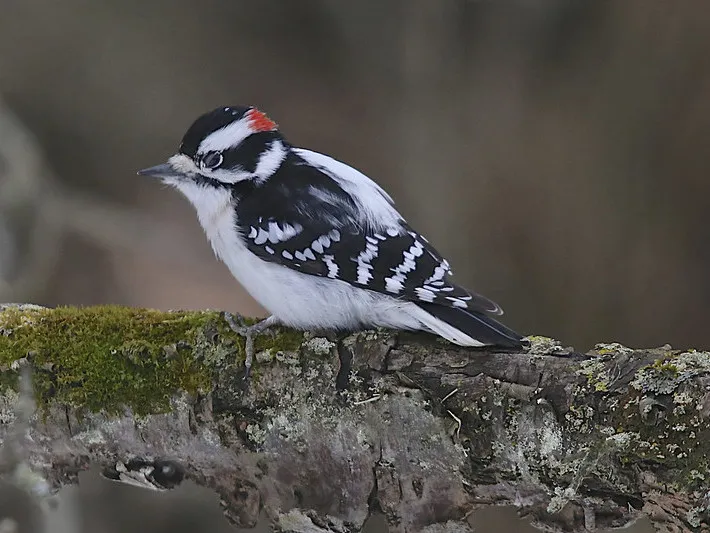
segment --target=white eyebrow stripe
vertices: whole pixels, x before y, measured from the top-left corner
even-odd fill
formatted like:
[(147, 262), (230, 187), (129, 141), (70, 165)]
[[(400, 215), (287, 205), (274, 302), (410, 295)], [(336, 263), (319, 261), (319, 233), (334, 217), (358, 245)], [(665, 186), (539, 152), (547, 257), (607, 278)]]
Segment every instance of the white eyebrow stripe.
[(253, 133), (248, 120), (244, 118), (231, 123), (222, 128), (215, 131), (207, 136), (200, 144), (196, 153), (203, 153), (211, 151), (223, 151), (241, 144), (244, 139)]

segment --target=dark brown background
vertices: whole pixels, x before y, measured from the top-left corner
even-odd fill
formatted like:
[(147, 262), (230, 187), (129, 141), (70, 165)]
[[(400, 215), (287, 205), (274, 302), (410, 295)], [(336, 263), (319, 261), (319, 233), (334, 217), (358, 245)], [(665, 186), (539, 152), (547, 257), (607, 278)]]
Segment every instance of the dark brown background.
[[(710, 345), (710, 259), (708, 205), (710, 194), (710, 6), (701, 0), (604, 2), (560, 0), (514, 2), (472, 1), (373, 1), (303, 0), (299, 2), (140, 0), (2, 0), (0, 23), (0, 95), (36, 137), (53, 172), (26, 201), (34, 210), (33, 229), (48, 240), (34, 251), (25, 238), (27, 211), (0, 212), (6, 235), (0, 251), (6, 264), (0, 298), (51, 304), (117, 303), (160, 308), (223, 308), (250, 314), (262, 312), (213, 257), (190, 206), (176, 193), (134, 173), (137, 169), (164, 161), (176, 148), (182, 133), (197, 115), (220, 104), (256, 104), (272, 116), (293, 143), (331, 154), (364, 170), (392, 193), (405, 216), (452, 260), (457, 279), (496, 300), (507, 310), (506, 322), (525, 333), (548, 334), (584, 350), (601, 340), (644, 346), (668, 343), (681, 347)], [(41, 260), (49, 265), (23, 284), (12, 280)], [(37, 195), (50, 198), (47, 203), (32, 202)]]
[[(110, 302), (165, 308), (210, 306), (256, 314), (258, 309), (213, 258), (189, 205), (175, 193), (135, 174), (136, 169), (162, 161), (175, 150), (182, 133), (197, 115), (220, 104), (253, 103), (268, 111), (292, 142), (334, 155), (362, 169), (391, 191), (403, 213), (451, 259), (459, 280), (502, 303), (509, 323), (526, 333), (549, 334), (584, 349), (598, 340), (617, 340), (634, 345), (707, 346), (710, 291), (710, 227), (707, 223), (710, 120), (710, 8), (700, 0), (673, 4), (659, 1), (587, 2), (570, 0), (505, 3), (477, 1), (342, 2), (335, 0), (287, 2), (162, 0), (158, 1), (4, 0), (0, 32), (0, 94), (35, 133), (63, 189), (89, 196), (94, 207), (104, 202), (154, 216), (150, 225), (113, 229), (131, 247), (69, 234), (62, 240), (61, 260), (48, 284), (25, 296), (44, 304)], [(147, 233), (166, 226), (175, 241), (144, 244)]]

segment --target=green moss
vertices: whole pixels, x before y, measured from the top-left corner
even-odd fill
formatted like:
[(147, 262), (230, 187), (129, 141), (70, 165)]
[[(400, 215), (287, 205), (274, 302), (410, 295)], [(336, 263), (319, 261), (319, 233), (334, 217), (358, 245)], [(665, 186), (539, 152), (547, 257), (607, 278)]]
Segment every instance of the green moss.
[(678, 367), (674, 364), (665, 360), (659, 359), (652, 364), (652, 368), (662, 373), (667, 373), (676, 376), (678, 375)]
[(41, 406), (50, 400), (87, 407), (91, 411), (105, 410), (113, 413), (128, 405), (138, 414), (166, 410), (171, 396), (179, 388), (193, 393), (210, 384), (209, 373), (192, 355), (192, 344), (201, 330), (218, 318), (218, 314), (195, 312), (167, 313), (151, 310), (122, 308), (114, 305), (84, 308), (66, 307), (54, 309), (6, 309), (0, 316), (0, 325), (6, 333), (0, 339), (0, 365), (5, 366), (20, 358), (28, 357), (34, 369), (34, 387)]
[[(255, 340), (255, 352), (261, 352), (265, 351), (273, 355), (282, 352), (294, 352), (299, 349), (303, 341), (303, 332), (285, 328), (276, 329), (272, 335), (266, 334), (258, 336)], [(240, 337), (240, 352), (244, 357), (244, 342)]]
[[(32, 362), (35, 391), (41, 407), (51, 401), (80, 406), (95, 411), (118, 412), (129, 406), (137, 415), (167, 411), (171, 397), (180, 389), (192, 393), (211, 387), (213, 373), (227, 365), (242, 364), (244, 359), (244, 340), (230, 330), (218, 312), (204, 311), (169, 312), (113, 306), (84, 307), (63, 307), (54, 309), (10, 307), (0, 311), (0, 386), (15, 386), (18, 374), (12, 370), (14, 361), (26, 357)], [(273, 336), (260, 334), (255, 341), (257, 351), (295, 350), (301, 345), (302, 333), (281, 329)]]

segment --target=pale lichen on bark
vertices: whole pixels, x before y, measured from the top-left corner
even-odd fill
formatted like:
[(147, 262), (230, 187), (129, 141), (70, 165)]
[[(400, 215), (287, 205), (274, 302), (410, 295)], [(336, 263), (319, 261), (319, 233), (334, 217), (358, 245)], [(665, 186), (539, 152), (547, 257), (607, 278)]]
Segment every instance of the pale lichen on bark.
[(172, 486), (187, 477), (218, 492), (229, 519), (242, 526), (253, 526), (263, 512), (283, 531), (357, 531), (375, 509), (385, 514), (391, 531), (468, 531), (467, 516), (480, 506), (512, 504), (546, 528), (570, 531), (623, 525), (646, 512), (663, 531), (696, 531), (708, 527), (709, 481), (710, 354), (661, 348), (637, 351), (615, 344), (599, 345), (590, 354), (578, 354), (550, 339), (532, 336), (532, 347), (521, 354), (462, 349), (426, 335), (368, 331), (333, 339), (286, 330), (261, 338), (255, 371), (248, 388), (242, 381), (243, 344), (214, 312), (163, 312), (105, 307), (83, 309), (8, 308), (0, 312), (0, 439), (5, 439), (12, 425), (18, 359), (34, 370), (39, 409), (29, 425), (28, 464), (54, 487), (75, 481), (78, 472), (95, 462), (108, 476), (126, 479), (131, 475), (157, 486)]

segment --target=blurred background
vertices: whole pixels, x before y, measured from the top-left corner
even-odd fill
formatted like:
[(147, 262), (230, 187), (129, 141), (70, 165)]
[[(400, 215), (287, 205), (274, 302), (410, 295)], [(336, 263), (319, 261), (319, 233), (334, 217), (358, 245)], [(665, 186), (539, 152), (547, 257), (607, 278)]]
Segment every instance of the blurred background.
[(523, 333), (551, 335), (584, 351), (600, 340), (636, 345), (710, 346), (710, 225), (707, 221), (710, 187), (710, 5), (702, 0), (605, 2), (568, 0), (502, 2), (407, 0), (376, 1), (304, 0), (297, 2), (140, 0), (3, 0), (0, 27), (0, 301), (23, 301), (48, 305), (113, 303), (160, 308), (220, 308), (254, 315), (262, 312), (214, 257), (189, 204), (176, 193), (134, 173), (137, 169), (159, 163), (175, 151), (183, 132), (199, 114), (223, 104), (255, 104), (276, 120), (292, 143), (330, 154), (363, 170), (391, 192), (405, 216), (451, 260), (458, 280), (499, 302), (507, 310), (506, 322)]
[(292, 143), (330, 154), (363, 170), (389, 190), (410, 222), (451, 259), (457, 279), (502, 304), (506, 322), (524, 333), (550, 335), (583, 350), (602, 340), (636, 345), (710, 346), (710, 226), (706, 221), (710, 192), (710, 7), (701, 0), (601, 2), (569, 0), (503, 2), (406, 0), (375, 1), (303, 0), (298, 2), (141, 0), (81, 1), (3, 0), (0, 24), (0, 96), (3, 102), (0, 135), (0, 301), (30, 301), (46, 305), (113, 303), (160, 308), (222, 308), (249, 314), (263, 313), (214, 257), (191, 208), (179, 194), (135, 173), (137, 169), (159, 163), (175, 151), (186, 128), (200, 114), (222, 104), (256, 104), (274, 118)]
[(701, 0), (604, 2), (563, 0), (513, 2), (404, 0), (377, 1), (301, 0), (297, 2), (140, 0), (3, 0), (0, 35), (0, 301), (29, 301), (45, 305), (114, 303), (159, 308), (221, 308), (254, 315), (262, 312), (214, 257), (189, 204), (176, 193), (134, 173), (137, 169), (159, 163), (175, 151), (183, 132), (199, 114), (222, 104), (255, 104), (275, 119), (291, 142), (330, 154), (363, 170), (392, 193), (405, 217), (451, 259), (458, 280), (498, 301), (507, 311), (506, 322), (524, 333), (551, 335), (584, 351), (600, 340), (636, 345), (710, 346), (710, 225), (707, 220), (710, 191), (710, 5)]

